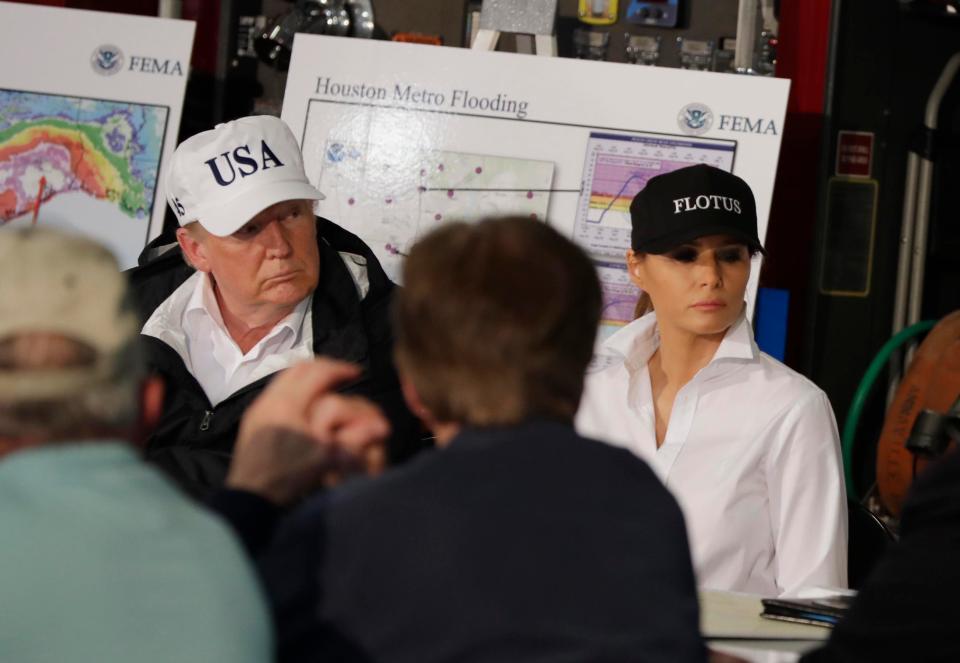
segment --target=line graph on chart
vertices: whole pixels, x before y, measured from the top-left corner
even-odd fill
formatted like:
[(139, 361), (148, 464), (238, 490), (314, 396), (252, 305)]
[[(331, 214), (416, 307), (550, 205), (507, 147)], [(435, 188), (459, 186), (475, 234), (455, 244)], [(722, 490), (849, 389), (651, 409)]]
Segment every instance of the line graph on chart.
[(704, 163), (730, 171), (733, 167), (736, 145), (734, 141), (638, 134), (619, 134), (592, 132), (587, 145), (581, 193), (574, 228), (574, 238), (596, 259), (623, 261), (630, 244), (630, 203), (652, 177), (688, 166)]

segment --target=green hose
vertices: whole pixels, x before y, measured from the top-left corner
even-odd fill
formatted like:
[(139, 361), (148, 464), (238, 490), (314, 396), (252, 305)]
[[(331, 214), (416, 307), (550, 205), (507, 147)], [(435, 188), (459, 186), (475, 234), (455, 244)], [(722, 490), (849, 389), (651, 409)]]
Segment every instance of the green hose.
[(939, 321), (931, 320), (916, 323), (902, 330), (888, 340), (875, 356), (862, 378), (856, 391), (844, 426), (842, 437), (842, 446), (844, 469), (847, 493), (852, 500), (859, 500), (854, 484), (852, 467), (853, 461), (853, 452), (859, 420), (868, 397), (876, 380), (889, 361), (890, 355), (902, 345), (914, 337), (931, 329)]

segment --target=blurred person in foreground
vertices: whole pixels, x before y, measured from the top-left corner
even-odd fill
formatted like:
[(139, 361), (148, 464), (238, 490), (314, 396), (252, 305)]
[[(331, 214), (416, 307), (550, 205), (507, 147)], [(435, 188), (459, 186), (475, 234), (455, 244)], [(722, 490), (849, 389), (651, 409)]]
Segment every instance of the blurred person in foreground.
[(277, 117), (257, 116), (236, 119), (195, 135), (179, 145), (164, 176), (168, 202), (179, 222), (175, 244), (162, 236), (147, 246), (131, 276), (136, 304), (144, 321), (142, 333), (149, 371), (165, 379), (164, 411), (147, 444), (147, 456), (196, 497), (207, 497), (224, 483), (243, 412), (280, 371), (316, 356), (348, 361), (364, 369), (343, 390), (368, 397), (382, 408), (391, 421), (393, 434), (386, 449), (389, 462), (401, 461), (421, 447), (419, 424), (404, 404), (392, 358), (393, 337), (388, 314), (394, 288), (370, 248), (356, 236), (330, 221), (314, 215), (314, 202), (325, 197), (307, 178), (299, 145), (288, 127)]
[(41, 229), (0, 232), (0, 533), (0, 660), (21, 663), (68, 661), (74, 663), (122, 661), (152, 662), (261, 663), (271, 660), (273, 644), (267, 611), (253, 570), (229, 528), (188, 501), (167, 479), (140, 459), (136, 446), (160, 412), (163, 389), (158, 380), (148, 377), (138, 350), (138, 322), (122, 275), (107, 250), (91, 241)]
[[(280, 661), (362, 661), (426, 663), (434, 661), (704, 661), (706, 652), (698, 631), (698, 607), (684, 524), (678, 505), (644, 462), (627, 451), (577, 436), (572, 427), (600, 313), (601, 295), (593, 265), (577, 247), (544, 224), (524, 219), (501, 219), (470, 226), (456, 223), (434, 231), (413, 248), (404, 268), (405, 287), (396, 303), (397, 361), (406, 400), (435, 434), (439, 447), (373, 481), (359, 481), (309, 501), (283, 520), (268, 544), (269, 527), (237, 510), (222, 509), (253, 550), (262, 550), (261, 571), (275, 611)], [(255, 502), (251, 481), (232, 477), (224, 497)]]
[(953, 449), (922, 473), (911, 487), (901, 515), (899, 540), (889, 548), (865, 581), (845, 618), (836, 625), (823, 647), (804, 656), (801, 663), (868, 663), (880, 661), (907, 661), (919, 663), (949, 663), (960, 661), (960, 606), (956, 599), (960, 589), (960, 455), (955, 446), (960, 442), (960, 431), (952, 424)]

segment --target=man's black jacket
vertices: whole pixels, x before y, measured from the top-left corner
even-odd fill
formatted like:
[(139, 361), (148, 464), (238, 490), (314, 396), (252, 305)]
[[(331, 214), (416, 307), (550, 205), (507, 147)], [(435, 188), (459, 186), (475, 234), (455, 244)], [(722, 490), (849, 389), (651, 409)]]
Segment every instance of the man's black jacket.
[(954, 451), (923, 474), (912, 488), (901, 517), (901, 538), (875, 567), (861, 589), (847, 617), (838, 624), (825, 647), (805, 656), (802, 663), (867, 663), (891, 661), (918, 663), (960, 661), (960, 452)]
[(570, 425), (546, 421), (532, 421), (513, 427), (465, 430), (443, 451), (428, 452), (379, 479), (348, 486), (310, 501), (282, 521), (265, 553), (261, 541), (270, 534), (271, 508), (246, 492), (222, 491), (212, 506), (229, 520), (252, 553), (259, 551), (264, 583), (276, 614), (280, 663), (325, 661), (395, 663), (601, 662), (700, 663), (706, 658), (698, 627), (698, 605), (684, 522), (676, 502), (645, 463), (625, 450), (577, 436)]
[[(403, 402), (392, 358), (393, 339), (389, 308), (395, 286), (386, 276), (373, 253), (362, 240), (328, 220), (317, 217), (317, 231), (320, 256), (319, 284), (312, 297), (313, 353), (360, 364), (364, 370), (363, 378), (344, 391), (367, 396), (383, 408), (392, 423), (393, 433), (387, 450), (393, 463), (415, 452), (420, 446), (419, 426)], [(201, 387), (175, 350), (159, 339), (141, 335), (150, 370), (165, 379), (165, 407), (159, 424), (147, 443), (147, 456), (192, 494), (201, 497), (223, 484), (243, 411), (273, 377), (267, 376), (239, 390), (216, 406), (212, 406)], [(138, 267), (129, 272), (135, 302), (144, 323), (156, 309), (195, 271), (184, 262), (177, 244), (164, 245), (162, 238), (145, 248)], [(365, 266), (370, 289), (361, 302), (356, 283), (343, 261), (348, 259)]]

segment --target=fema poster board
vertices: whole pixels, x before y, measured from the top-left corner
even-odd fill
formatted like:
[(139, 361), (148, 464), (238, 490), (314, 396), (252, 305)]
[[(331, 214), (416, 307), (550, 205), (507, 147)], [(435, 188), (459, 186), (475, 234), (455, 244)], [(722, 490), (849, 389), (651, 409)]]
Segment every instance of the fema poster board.
[[(750, 184), (756, 196), (761, 240), (765, 237), (789, 88), (788, 80), (474, 50), (299, 34), (295, 41), (281, 116), (301, 140), (308, 177), (327, 197), (318, 203), (318, 213), (358, 234), (370, 245), (393, 280), (399, 280), (401, 262), (414, 241), (432, 228), (449, 220), (474, 220), (496, 214), (520, 215), (547, 222), (579, 243), (595, 261), (604, 291), (604, 335), (631, 320), (638, 292), (627, 277), (624, 258), (630, 242), (629, 202), (653, 175), (700, 162), (736, 173)], [(748, 290), (751, 311), (760, 267), (756, 264)]]
[(91, 236), (112, 248), (123, 268), (132, 267), (147, 240), (161, 231), (166, 202), (160, 187), (160, 172), (175, 148), (195, 28), (195, 22), (0, 2), (0, 128), (0, 225), (7, 227), (41, 226), (56, 227)]

